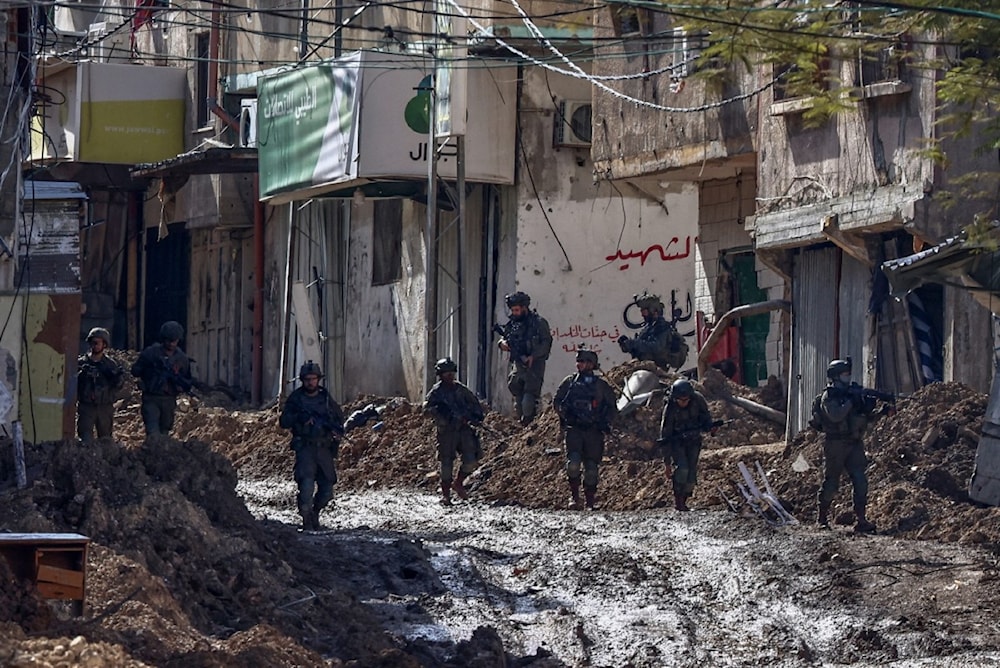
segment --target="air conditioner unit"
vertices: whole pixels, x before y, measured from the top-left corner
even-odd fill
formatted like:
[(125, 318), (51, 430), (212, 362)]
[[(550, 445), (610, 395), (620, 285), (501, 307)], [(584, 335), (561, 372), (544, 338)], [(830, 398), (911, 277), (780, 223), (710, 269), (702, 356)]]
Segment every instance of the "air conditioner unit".
[(592, 105), (590, 101), (576, 101), (564, 100), (559, 103), (554, 125), (554, 147), (587, 147), (591, 146), (592, 128)]
[(257, 148), (257, 98), (251, 98), (241, 100), (241, 110), (239, 118), (239, 134), (238, 145), (242, 148)]

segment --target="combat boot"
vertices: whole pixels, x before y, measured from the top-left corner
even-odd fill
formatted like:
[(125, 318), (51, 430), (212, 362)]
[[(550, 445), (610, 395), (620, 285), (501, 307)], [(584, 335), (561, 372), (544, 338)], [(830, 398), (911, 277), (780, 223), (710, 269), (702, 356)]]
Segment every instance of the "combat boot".
[(596, 488), (589, 487), (585, 487), (584, 492), (586, 508), (589, 510), (594, 510), (596, 503)]
[(452, 506), (451, 495), (451, 482), (442, 481), (441, 486), (442, 498), (440, 503), (445, 506)]
[(468, 498), (468, 492), (463, 484), (467, 474), (460, 472), (454, 481), (453, 486), (454, 490), (460, 499), (464, 500)]
[(687, 495), (685, 495), (675, 492), (674, 497), (675, 509), (678, 511), (686, 512), (691, 509), (686, 505)]
[(299, 511), (302, 521), (299, 531), (308, 531), (313, 530), (314, 526), (319, 523), (311, 506), (300, 506)]
[(581, 510), (580, 499), (580, 482), (577, 480), (570, 480), (569, 485), (571, 493), (571, 500), (569, 506), (570, 509), (575, 510)]
[(857, 518), (857, 522), (854, 529), (855, 533), (870, 534), (875, 533), (877, 529), (875, 524), (867, 520), (864, 507), (855, 507), (855, 513)]
[(817, 523), (820, 527), (829, 528), (829, 515), (830, 503), (821, 503), (819, 507), (818, 515), (817, 519)]
[(314, 504), (312, 509), (310, 530), (318, 531), (321, 530), (321, 526), (319, 522), (319, 515), (323, 508)]

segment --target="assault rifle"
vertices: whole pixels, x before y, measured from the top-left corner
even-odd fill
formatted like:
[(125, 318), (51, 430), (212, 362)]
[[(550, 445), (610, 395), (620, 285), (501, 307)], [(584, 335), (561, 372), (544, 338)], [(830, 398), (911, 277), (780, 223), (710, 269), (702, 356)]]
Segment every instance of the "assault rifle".
[(323, 412), (305, 409), (306, 421), (312, 420), (314, 426), (331, 432), (339, 436), (343, 436), (345, 432), (343, 426), (340, 425), (328, 415)]
[(692, 434), (710, 431), (723, 425), (734, 421), (733, 419), (721, 420), (723, 419), (712, 420), (710, 426), (704, 427), (695, 427), (675, 432), (671, 435), (665, 438), (658, 438), (655, 442), (658, 446), (663, 446), (676, 439), (682, 439)]
[(492, 326), (492, 331), (496, 333), (500, 338), (506, 341), (512, 355), (517, 359), (523, 362), (528, 356), (525, 344), (522, 338), (513, 336), (514, 332), (509, 333), (500, 325), (496, 323)]
[(884, 392), (864, 387), (856, 383), (851, 383), (847, 390), (852, 399), (856, 399), (864, 408), (868, 412), (874, 411), (876, 399), (887, 404), (880, 410), (879, 414), (887, 414), (891, 416), (895, 413), (895, 405), (899, 395), (892, 393)]
[(441, 417), (450, 422), (457, 423), (480, 423), (483, 417), (471, 415), (466, 411), (458, 410), (448, 402), (441, 400), (437, 400), (428, 403), (428, 407), (433, 407)]

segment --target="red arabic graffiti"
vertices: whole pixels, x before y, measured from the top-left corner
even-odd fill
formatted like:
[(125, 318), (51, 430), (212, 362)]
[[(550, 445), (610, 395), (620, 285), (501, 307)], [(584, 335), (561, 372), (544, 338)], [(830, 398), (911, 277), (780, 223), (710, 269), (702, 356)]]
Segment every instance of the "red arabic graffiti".
[[(690, 255), (691, 249), (692, 237), (688, 235), (685, 239), (685, 247), (683, 251), (668, 253), (669, 248), (680, 243), (679, 237), (673, 237), (665, 246), (654, 244), (641, 251), (634, 250), (626, 252), (619, 248), (613, 255), (606, 256), (605, 259), (610, 262), (620, 261), (624, 262), (618, 269), (624, 271), (630, 267), (629, 260), (639, 258), (641, 267), (645, 264), (650, 255), (657, 252), (661, 261), (672, 261), (686, 258)], [(697, 242), (697, 236), (693, 239)]]

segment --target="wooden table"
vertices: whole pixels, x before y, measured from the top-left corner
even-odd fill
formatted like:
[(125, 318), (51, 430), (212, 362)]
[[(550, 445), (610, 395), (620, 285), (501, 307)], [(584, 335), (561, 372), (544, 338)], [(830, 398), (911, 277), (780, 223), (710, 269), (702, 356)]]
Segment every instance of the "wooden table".
[(34, 583), (43, 598), (75, 601), (74, 609), (77, 615), (83, 614), (86, 591), (86, 573), (87, 555), (90, 539), (83, 535), (72, 533), (0, 533), (0, 555), (6, 559), (15, 575), (20, 579), (29, 579)]

